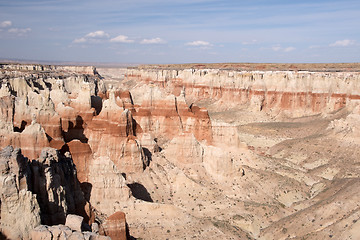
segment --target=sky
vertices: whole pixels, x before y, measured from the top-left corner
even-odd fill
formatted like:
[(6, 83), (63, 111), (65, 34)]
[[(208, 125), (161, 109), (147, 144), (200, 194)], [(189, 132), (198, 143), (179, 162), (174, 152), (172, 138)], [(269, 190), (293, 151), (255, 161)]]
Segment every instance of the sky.
[(192, 0), (0, 0), (0, 59), (15, 59), (49, 61), (136, 63), (194, 63), (239, 62), (289, 62), (293, 63), (340, 62), (360, 62), (360, 0), (354, 0)]

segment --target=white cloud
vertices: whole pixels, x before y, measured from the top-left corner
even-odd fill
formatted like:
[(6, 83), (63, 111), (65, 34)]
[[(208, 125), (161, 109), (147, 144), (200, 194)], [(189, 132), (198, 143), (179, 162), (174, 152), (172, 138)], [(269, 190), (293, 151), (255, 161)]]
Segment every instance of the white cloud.
[(110, 42), (125, 43), (130, 43), (134, 42), (134, 40), (128, 39), (128, 37), (124, 35), (120, 35), (114, 38), (110, 39)]
[(12, 23), (11, 21), (2, 21), (4, 22), (0, 22), (0, 27), (4, 28), (9, 27), (13, 24)]
[(6, 21), (4, 21), (0, 22), (0, 30), (1, 32), (6, 31), (12, 35), (23, 36), (25, 35), (33, 29), (30, 28), (18, 28), (12, 27), (14, 28), (8, 28), (12, 26), (12, 22), (8, 20)]
[(144, 44), (163, 44), (167, 42), (160, 38), (153, 38), (151, 39), (144, 39), (139, 43)]
[(56, 27), (49, 27), (48, 30), (52, 32), (57, 32), (60, 30)]
[(77, 39), (76, 39), (72, 42), (75, 43), (83, 43), (87, 41), (86, 38), (79, 38)]
[(284, 48), (279, 45), (275, 45), (277, 46), (273, 46), (271, 49), (274, 51), (277, 51), (290, 52), (295, 50), (297, 48), (293, 47), (290, 47), (292, 46)]
[(322, 47), (318, 45), (311, 45), (310, 47), (309, 45), (309, 49), (316, 49)]
[(334, 47), (345, 47), (350, 46), (355, 44), (357, 42), (354, 40), (345, 39), (343, 40), (339, 40), (331, 44), (329, 44), (329, 46)]
[(20, 36), (24, 35), (32, 30), (30, 29), (32, 28), (11, 28), (7, 31), (10, 33), (16, 34)]
[(272, 49), (274, 51), (280, 51), (281, 49), (281, 47), (279, 46), (273, 46)]
[(283, 50), (286, 52), (290, 52), (296, 49), (295, 47), (288, 47)]
[(207, 47), (213, 46), (212, 45), (211, 43), (204, 41), (202, 41), (198, 40), (200, 41), (195, 41), (186, 43), (186, 45), (191, 46)]
[(247, 41), (243, 41), (242, 44), (245, 45), (250, 45), (258, 43), (257, 42), (257, 40), (253, 39), (255, 40)]
[(109, 34), (106, 33), (106, 32), (99, 30), (100, 31), (91, 32), (86, 35), (85, 38), (109, 38)]
[(87, 34), (83, 37), (79, 38), (75, 38), (77, 39), (73, 40), (73, 43), (79, 43), (92, 42), (94, 43), (99, 42), (110, 37), (111, 36), (107, 33), (101, 30), (97, 31), (91, 32)]

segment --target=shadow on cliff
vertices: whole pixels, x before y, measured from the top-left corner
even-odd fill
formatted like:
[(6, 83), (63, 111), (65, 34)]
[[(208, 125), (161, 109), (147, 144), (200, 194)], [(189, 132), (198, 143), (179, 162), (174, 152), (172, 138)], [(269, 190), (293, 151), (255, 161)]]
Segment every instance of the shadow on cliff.
[(27, 122), (23, 120), (22, 120), (20, 128), (15, 126), (14, 127), (14, 132), (20, 132), (21, 133), (25, 128), (27, 124)]
[(92, 184), (88, 182), (81, 182), (80, 185), (81, 190), (85, 199), (80, 205), (80, 207), (76, 209), (76, 214), (81, 216), (85, 219), (83, 219), (83, 224), (82, 226), (83, 230), (88, 230), (92, 231), (90, 227), (91, 223), (95, 222), (95, 214), (91, 205), (90, 202), (92, 188)]
[(82, 182), (80, 185), (80, 187), (82, 191), (84, 194), (84, 196), (85, 200), (89, 202), (91, 197), (92, 185), (91, 183), (87, 182)]
[[(146, 163), (144, 163), (144, 169), (149, 166), (151, 161), (152, 161), (152, 155), (153, 155), (151, 151), (147, 148), (146, 147), (142, 147), (142, 149), (144, 153), (146, 159), (147, 159)], [(162, 150), (162, 148), (157, 144), (157, 140), (156, 138), (154, 139), (156, 143), (153, 149), (154, 153), (161, 152)]]
[[(8, 240), (8, 239), (1, 231), (0, 234), (0, 240)], [(131, 239), (131, 238), (130, 237), (130, 239)]]
[(138, 183), (133, 183), (131, 184), (127, 184), (131, 191), (133, 196), (137, 199), (139, 199), (148, 202), (153, 202), (153, 201), (150, 194), (147, 190), (142, 184)]
[(152, 153), (149, 151), (150, 150), (144, 147), (142, 147), (144, 153), (146, 158), (147, 158), (148, 161), (146, 162), (149, 164), (144, 164), (147, 166), (144, 166), (144, 170), (148, 165), (149, 167), (149, 165), (152, 160)]
[[(34, 160), (32, 160), (30, 164), (31, 174), (28, 178), (30, 180), (31, 178), (31, 184), (29, 187), (30, 191), (36, 194), (37, 201), (38, 201), (41, 213), (40, 212), (41, 223), (47, 225), (65, 224), (66, 215), (65, 210), (60, 202), (64, 200), (65, 195), (57, 191), (62, 184), (63, 186), (63, 181), (61, 178), (55, 177), (52, 170), (53, 166)], [(58, 172), (62, 168), (61, 166), (56, 166)], [(51, 179), (47, 179), (49, 175), (53, 175)], [(56, 178), (56, 183), (51, 180)], [(63, 173), (61, 175), (65, 176)]]
[(99, 115), (100, 111), (101, 113), (102, 107), (102, 98), (98, 96), (91, 96), (91, 107), (95, 109), (96, 115)]
[(83, 126), (84, 122), (81, 116), (78, 115), (76, 118), (76, 122), (74, 126), (73, 122), (68, 121), (70, 122), (69, 123), (68, 131), (63, 131), (63, 135), (65, 142), (69, 142), (75, 139), (77, 139), (81, 141), (82, 143), (86, 143), (88, 142), (88, 138), (85, 136), (84, 132), (84, 128)]
[[(89, 223), (95, 218), (91, 207), (86, 200), (90, 198), (92, 187), (91, 183), (84, 183), (80, 184), (77, 177), (76, 168), (71, 158), (64, 155), (58, 150), (54, 156), (52, 152), (46, 154), (46, 156), (38, 160), (32, 160), (29, 165), (31, 173), (27, 178), (30, 183), (29, 190), (36, 194), (37, 200), (39, 204), (41, 213), (40, 216), (42, 224), (49, 225), (65, 224), (66, 216), (69, 214), (76, 214), (84, 217), (84, 222)], [(85, 229), (86, 230), (90, 229), (89, 228), (88, 224)], [(63, 206), (67, 206), (65, 210)]]

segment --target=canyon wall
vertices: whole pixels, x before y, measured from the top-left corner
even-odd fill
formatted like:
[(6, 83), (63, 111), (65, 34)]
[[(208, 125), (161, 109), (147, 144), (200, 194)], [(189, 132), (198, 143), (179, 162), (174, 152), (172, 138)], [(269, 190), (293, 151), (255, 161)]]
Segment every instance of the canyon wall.
[(92, 66), (72, 66), (52, 65), (45, 65), (35, 64), (37, 65), (31, 64), (1, 64), (0, 62), (0, 69), (16, 71), (40, 71), (53, 72), (57, 71), (75, 73), (92, 75), (96, 73), (96, 68)]
[(338, 72), (274, 71), (239, 71), (212, 69), (157, 70), (155, 69), (131, 69), (125, 74), (125, 79), (152, 83), (167, 89), (175, 95), (179, 95), (182, 89), (188, 99), (195, 102), (207, 101), (217, 102), (219, 107), (228, 108), (239, 108), (243, 107), (253, 111), (263, 111), (275, 115), (280, 113), (284, 113), (290, 116), (297, 117), (318, 113), (330, 112), (335, 111), (345, 106), (352, 107), (358, 104), (360, 97), (359, 83), (360, 73), (356, 72)]

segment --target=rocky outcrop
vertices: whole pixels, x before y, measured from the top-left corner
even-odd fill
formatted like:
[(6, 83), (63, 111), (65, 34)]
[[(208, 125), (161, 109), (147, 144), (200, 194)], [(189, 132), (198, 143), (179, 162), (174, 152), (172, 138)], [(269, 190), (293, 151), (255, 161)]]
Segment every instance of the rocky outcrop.
[[(161, 88), (152, 85), (144, 86), (151, 89), (139, 99), (143, 100), (140, 105), (135, 105), (136, 112), (133, 113), (134, 118), (141, 128), (137, 129), (137, 133), (150, 133), (157, 138), (171, 139), (182, 133), (193, 133), (199, 141), (207, 141), (210, 145), (212, 141), (211, 122), (208, 113), (206, 109), (197, 107), (194, 103), (188, 106), (185, 100), (184, 94), (177, 97), (172, 94), (169, 94)], [(139, 89), (135, 89), (134, 92), (138, 91), (142, 92), (147, 90), (142, 87)]]
[[(1, 150), (0, 157), (2, 170), (1, 203), (1, 230), (4, 235), (11, 239), (28, 239), (29, 231), (41, 223), (47, 225), (64, 224), (66, 217), (69, 213), (76, 213), (81, 215), (89, 222), (89, 211), (85, 208), (86, 202), (76, 176), (76, 169), (70, 157), (63, 156), (57, 150), (50, 148), (44, 148), (41, 153), (40, 157), (36, 160), (30, 161), (22, 155), (20, 149), (14, 149), (10, 146)], [(22, 221), (18, 221), (21, 217)]]
[(30, 165), (33, 173), (31, 177), (32, 181), (32, 185), (28, 187), (37, 194), (40, 207), (42, 209), (41, 213), (42, 223), (49, 225), (65, 223), (66, 215), (70, 213), (77, 213), (88, 218), (84, 209), (86, 202), (82, 193), (77, 177), (76, 168), (69, 156), (67, 157), (60, 154), (57, 150), (49, 148), (44, 148), (38, 160), (39, 161), (32, 161)]
[(89, 124), (85, 132), (88, 137), (90, 146), (94, 154), (94, 157), (107, 157), (112, 160), (120, 171), (126, 173), (134, 173), (143, 171), (148, 163), (140, 144), (135, 137), (135, 123), (130, 110), (118, 106), (115, 97), (115, 93), (111, 90), (109, 98), (103, 102), (102, 110), (98, 116), (95, 116)]
[(17, 146), (23, 149), (22, 152), (23, 150), (24, 155), (31, 159), (37, 159), (40, 155), (43, 148), (48, 147), (50, 145), (45, 131), (40, 124), (37, 123), (34, 119), (31, 124), (25, 128), (23, 132), (19, 134), (19, 140), (20, 140), (18, 145), (14, 145)]
[(125, 177), (127, 176), (118, 169), (113, 161), (107, 157), (99, 157), (94, 159), (92, 163), (89, 167), (89, 181), (85, 185), (89, 189), (89, 200), (96, 209), (109, 216), (122, 208), (121, 202), (126, 202), (131, 196), (130, 190), (127, 185)]
[(189, 107), (186, 103), (185, 97), (185, 93), (183, 91), (176, 99), (176, 104), (177, 104), (176, 108), (179, 114), (181, 121), (184, 134), (185, 133), (193, 133), (196, 138), (200, 141), (205, 141), (209, 144), (212, 144), (213, 139), (212, 130), (212, 126), (211, 121), (206, 108), (202, 108), (197, 106), (193, 102)]
[(0, 146), (5, 147), (3, 146), (8, 146), (11, 142), (11, 136), (9, 136), (9, 133), (13, 132), (14, 128), (13, 124), (14, 106), (15, 98), (12, 96), (5, 96), (0, 98), (0, 113), (1, 111), (0, 118)]
[(0, 230), (3, 235), (10, 239), (29, 239), (29, 231), (41, 223), (40, 214), (40, 208), (36, 194), (30, 191), (29, 186), (30, 182), (29, 175), (32, 173), (26, 159), (22, 155), (19, 149), (14, 149), (11, 147), (7, 147), (0, 152), (0, 165), (1, 169), (0, 182), (1, 217)]

